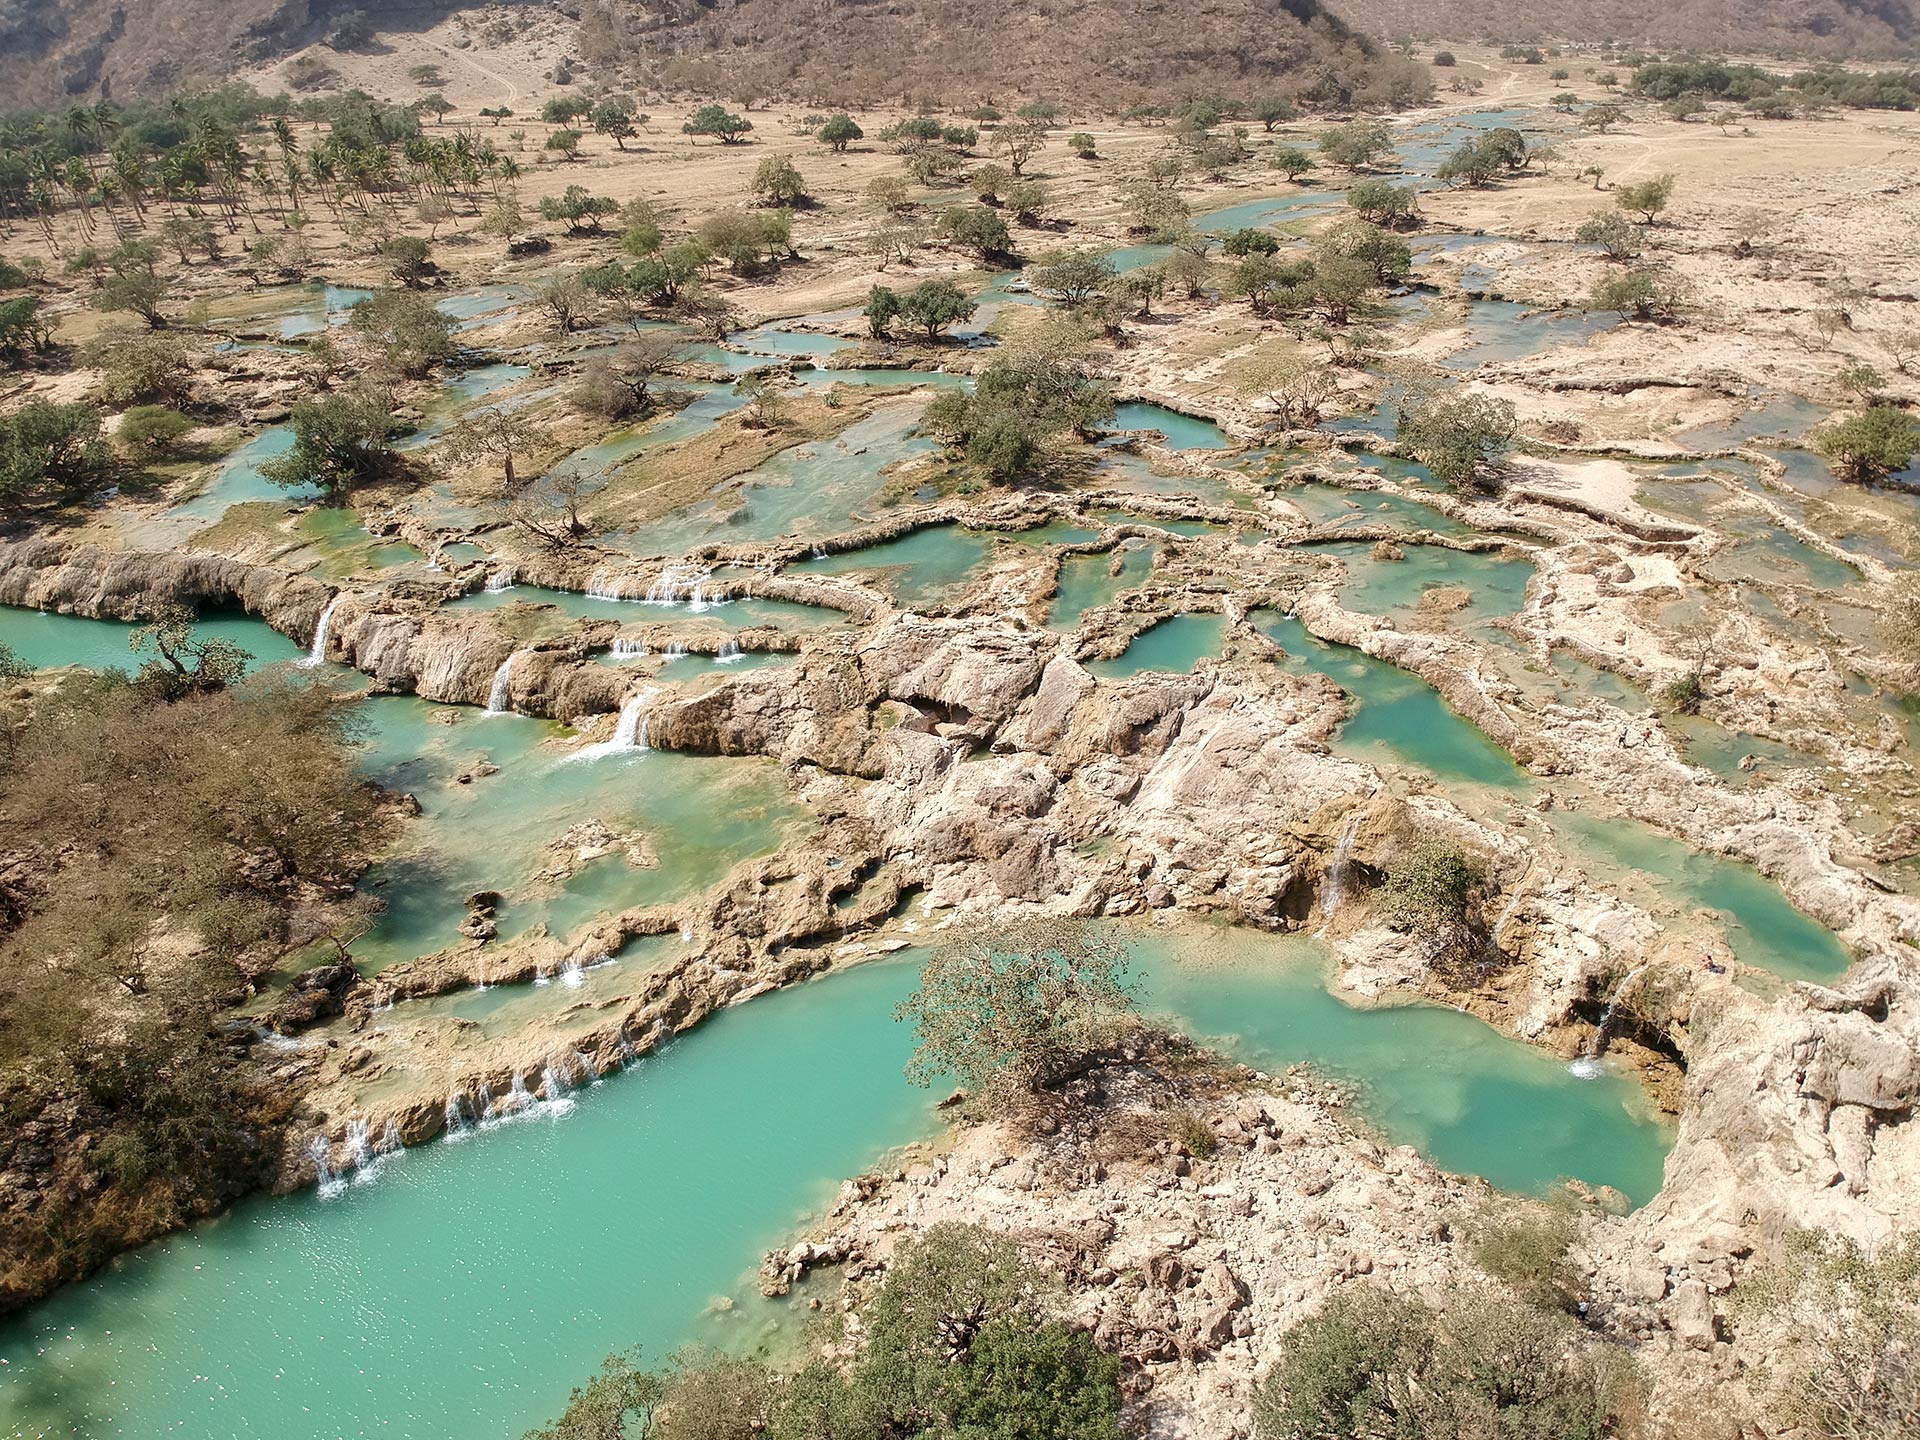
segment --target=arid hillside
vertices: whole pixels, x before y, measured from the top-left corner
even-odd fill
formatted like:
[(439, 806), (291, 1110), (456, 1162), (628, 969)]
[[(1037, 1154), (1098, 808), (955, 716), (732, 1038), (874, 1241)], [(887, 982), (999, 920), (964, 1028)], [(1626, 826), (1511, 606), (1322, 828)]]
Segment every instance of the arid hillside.
[(461, 48), (477, 62), (533, 33), (571, 35), (575, 64), (598, 78), (616, 70), (628, 85), (704, 91), (745, 99), (776, 93), (850, 103), (928, 96), (955, 103), (1043, 96), (1097, 104), (1269, 89), (1307, 91), (1328, 102), (1403, 103), (1421, 71), (1374, 46), (1312, 0), (1202, 0), (1179, 8), (1148, 0), (1032, 4), (1019, 0), (753, 0), (711, 5), (695, 0), (611, 0), (591, 4), (419, 5), (321, 0), (0, 0), (0, 107), (128, 95), (231, 77), (237, 70), (307, 47), (343, 74), (371, 56), (407, 56), (415, 36), (454, 23)]
[(1911, 0), (1549, 0), (1520, 7), (1494, 0), (1343, 0), (1339, 11), (1356, 26), (1385, 37), (1411, 36), (1507, 43), (1567, 42), (1597, 44), (1611, 41), (1714, 52), (1831, 56), (1910, 53), (1920, 36), (1920, 16)]

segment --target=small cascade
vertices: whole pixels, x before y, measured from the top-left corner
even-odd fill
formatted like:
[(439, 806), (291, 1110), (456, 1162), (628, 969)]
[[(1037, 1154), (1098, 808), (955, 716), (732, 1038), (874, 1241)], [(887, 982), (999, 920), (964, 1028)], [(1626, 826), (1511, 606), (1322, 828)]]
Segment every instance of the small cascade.
[(1644, 962), (1627, 973), (1615, 987), (1609, 998), (1600, 1020), (1583, 1054), (1569, 1066), (1570, 1072), (1578, 1078), (1585, 1079), (1597, 1078), (1602, 1072), (1599, 1062), (1605, 1050), (1608, 1033), (1619, 1007), (1633, 983), (1648, 967)]
[(683, 944), (692, 944), (694, 939), (693, 926), (691, 920), (683, 920), (679, 930), (680, 939)]
[(346, 1181), (333, 1166), (331, 1144), (325, 1134), (316, 1134), (307, 1142), (306, 1150), (315, 1165), (318, 1195), (324, 1200), (333, 1198), (343, 1191)]
[(491, 683), (485, 712), (488, 716), (507, 713), (511, 705), (511, 675), (513, 665), (519, 651), (510, 653), (496, 670)]
[(570, 958), (562, 964), (557, 977), (562, 984), (570, 988), (579, 988), (585, 984), (585, 968), (578, 959)]
[(522, 1075), (516, 1070), (512, 1075), (508, 1094), (501, 1101), (502, 1112), (517, 1114), (531, 1107), (534, 1102), (534, 1097), (528, 1089)]
[(367, 1120), (355, 1119), (348, 1122), (346, 1138), (346, 1144), (357, 1168), (364, 1170), (373, 1164), (374, 1158)]
[(455, 1091), (449, 1094), (444, 1113), (444, 1134), (446, 1139), (453, 1141), (464, 1139), (470, 1132), (470, 1127), (465, 1096), (463, 1092)]
[(542, 1081), (543, 1104), (548, 1113), (563, 1113), (573, 1108), (575, 1102), (571, 1094), (572, 1082), (568, 1068), (549, 1063), (543, 1068)]
[(1521, 887), (1517, 887), (1491, 926), (1487, 939), (1487, 947), (1490, 952), (1498, 953), (1500, 935), (1519, 909), (1525, 897), (1524, 882)]
[(587, 746), (576, 752), (573, 758), (580, 760), (593, 759), (616, 753), (646, 751), (649, 747), (646, 740), (646, 706), (658, 692), (658, 688), (649, 686), (623, 701), (611, 739)]
[(577, 1073), (585, 1079), (588, 1084), (599, 1085), (603, 1078), (591, 1059), (581, 1051), (575, 1050), (572, 1054)]
[(489, 1087), (483, 1087), (481, 1091), (482, 1102), (479, 1120), (480, 1125), (485, 1125), (495, 1120), (498, 1114), (495, 1099)]
[(1347, 817), (1337, 838), (1335, 848), (1328, 865), (1321, 906), (1323, 915), (1330, 917), (1345, 900), (1352, 867), (1351, 855), (1364, 814), (1357, 810)]
[(515, 588), (517, 578), (515, 570), (510, 567), (504, 567), (489, 575), (485, 585), (485, 594), (501, 593)]
[(744, 658), (745, 653), (742, 649), (737, 640), (731, 638), (724, 642), (716, 656), (715, 663), (724, 665), (736, 662)]
[(671, 605), (686, 600), (694, 610), (704, 610), (709, 602), (704, 585), (712, 573), (704, 568), (685, 566), (669, 566), (652, 582), (644, 598), (644, 603), (656, 605)]
[(308, 655), (302, 663), (309, 667), (319, 666), (325, 659), (331, 620), (335, 610), (345, 597), (345, 591), (334, 594), (326, 604), (318, 619)]
[(390, 1117), (385, 1125), (381, 1139), (375, 1144), (375, 1155), (382, 1157), (393, 1156), (404, 1150), (404, 1142), (396, 1120)]
[(645, 657), (649, 652), (644, 637), (617, 636), (612, 640), (611, 653), (615, 658), (630, 658)]
[(680, 640), (675, 640), (670, 642), (664, 653), (668, 661), (684, 658), (690, 653), (687, 642)]
[(622, 1065), (631, 1065), (639, 1059), (639, 1053), (623, 1027), (616, 1032), (615, 1041), (616, 1049)]

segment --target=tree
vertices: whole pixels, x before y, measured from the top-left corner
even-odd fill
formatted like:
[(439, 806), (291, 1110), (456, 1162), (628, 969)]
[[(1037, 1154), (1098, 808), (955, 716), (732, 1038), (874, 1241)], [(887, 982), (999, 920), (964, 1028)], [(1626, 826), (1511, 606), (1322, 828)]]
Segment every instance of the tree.
[(1485, 877), (1480, 862), (1456, 845), (1436, 838), (1419, 841), (1389, 865), (1380, 893), (1381, 908), (1388, 923), (1430, 942), (1464, 933), (1471, 921), (1474, 898)]
[(969, 319), (975, 313), (975, 303), (955, 282), (945, 279), (931, 279), (918, 285), (899, 298), (897, 314), (901, 319), (925, 331), (930, 342), (935, 341), (952, 325)]
[(1640, 253), (1641, 241), (1638, 233), (1625, 216), (1616, 209), (1589, 218), (1577, 227), (1574, 238), (1578, 243), (1598, 246), (1611, 260), (1630, 260)]
[(1282, 146), (1273, 151), (1270, 158), (1272, 168), (1283, 173), (1289, 182), (1295, 182), (1302, 175), (1315, 168), (1315, 161), (1305, 150), (1297, 146)]
[(1330, 163), (1351, 171), (1369, 167), (1394, 154), (1391, 133), (1384, 122), (1375, 120), (1358, 120), (1330, 127), (1320, 138), (1319, 147), (1324, 158)]
[(972, 934), (941, 947), (923, 965), (919, 989), (898, 1007), (897, 1017), (913, 1024), (920, 1043), (907, 1071), (913, 1082), (927, 1086), (951, 1075), (971, 1093), (996, 1104), (1015, 1102), (1059, 1082), (1110, 1031), (1113, 1021), (1131, 1008), (1125, 949), (1113, 939), (1077, 922), (1035, 918)]
[(1627, 117), (1624, 108), (1613, 104), (1602, 104), (1591, 107), (1580, 116), (1580, 125), (1602, 135), (1624, 122)]
[(1563, 91), (1555, 94), (1551, 97), (1549, 102), (1553, 109), (1561, 113), (1572, 114), (1580, 102), (1578, 96), (1571, 92)]
[(171, 451), (182, 437), (196, 428), (195, 422), (178, 411), (160, 405), (142, 405), (130, 408), (122, 416), (116, 431), (116, 439), (128, 449), (147, 456), (159, 456)]
[(163, 703), (173, 703), (193, 695), (205, 695), (224, 689), (244, 676), (252, 655), (234, 643), (223, 639), (200, 639), (193, 631), (196, 618), (191, 610), (173, 602), (159, 606), (152, 621), (128, 634), (129, 647), (134, 653), (153, 652), (142, 664), (135, 680), (136, 687), (148, 697)]
[(1328, 367), (1304, 355), (1292, 354), (1256, 364), (1241, 373), (1238, 386), (1241, 392), (1264, 398), (1272, 408), (1275, 425), (1282, 430), (1312, 428), (1319, 423), (1322, 408), (1337, 392), (1338, 386)]
[(1388, 180), (1375, 178), (1360, 182), (1349, 189), (1346, 196), (1349, 207), (1370, 223), (1386, 226), (1399, 226), (1411, 220), (1415, 214), (1416, 198), (1412, 188), (1395, 186)]
[(1065, 252), (1047, 257), (1028, 271), (1029, 286), (1035, 291), (1070, 309), (1080, 309), (1091, 299), (1109, 292), (1117, 281), (1117, 273), (1105, 253), (1091, 249)]
[(1230, 233), (1221, 244), (1224, 254), (1237, 259), (1244, 259), (1251, 255), (1272, 255), (1279, 250), (1279, 239), (1269, 231), (1253, 228), (1243, 228)]
[(479, 227), (482, 233), (496, 237), (511, 251), (515, 240), (526, 229), (524, 213), (518, 201), (510, 196), (501, 196), (490, 205), (481, 219)]
[(1855, 483), (1877, 483), (1908, 467), (1920, 446), (1920, 427), (1906, 412), (1890, 404), (1876, 404), (1827, 428), (1816, 438), (1816, 445), (1837, 476)]
[(1255, 100), (1252, 109), (1252, 114), (1262, 125), (1265, 132), (1272, 133), (1280, 124), (1296, 119), (1297, 109), (1291, 101), (1282, 96), (1265, 96)]
[(425, 297), (410, 291), (385, 291), (354, 304), (349, 315), (349, 329), (402, 375), (418, 378), (454, 354), (453, 322)]
[(24, 358), (28, 351), (44, 354), (53, 348), (53, 329), (42, 313), (41, 300), (34, 296), (22, 296), (0, 302), (0, 356), (16, 361)]
[(507, 519), (540, 543), (557, 548), (575, 547), (593, 533), (594, 526), (585, 515), (586, 504), (605, 489), (610, 480), (607, 471), (564, 464), (522, 487), (520, 493), (506, 502)]
[(1093, 136), (1086, 132), (1075, 132), (1068, 137), (1067, 144), (1078, 159), (1091, 160), (1098, 158), (1097, 144)]
[(1023, 174), (1024, 166), (1044, 148), (1049, 128), (1044, 120), (1032, 118), (1000, 126), (993, 134), (992, 148), (1005, 157), (1013, 175), (1017, 177)]
[(589, 290), (578, 275), (555, 275), (535, 287), (534, 298), (551, 316), (556, 327), (562, 335), (570, 334), (583, 323), (589, 302)]
[(1643, 224), (1652, 225), (1659, 213), (1666, 208), (1675, 187), (1675, 177), (1671, 174), (1664, 174), (1647, 180), (1619, 186), (1615, 191), (1615, 202), (1623, 211), (1641, 215)]
[(864, 131), (846, 112), (839, 112), (832, 116), (822, 125), (817, 133), (817, 138), (835, 153), (845, 153), (854, 142), (864, 138)]
[(259, 472), (272, 483), (290, 488), (310, 486), (320, 489), (328, 503), (340, 503), (350, 491), (384, 474), (396, 459), (388, 442), (394, 428), (391, 414), (378, 397), (363, 389), (331, 393), (295, 403), (289, 417), (295, 440), (288, 453), (261, 463)]
[(808, 202), (807, 184), (788, 157), (771, 155), (761, 159), (752, 182), (752, 192), (763, 204), (796, 207)]
[(654, 332), (643, 332), (588, 365), (580, 394), (586, 407), (610, 420), (651, 413), (658, 401), (651, 387), (662, 375), (671, 373), (679, 343), (676, 336)]
[(160, 305), (168, 293), (168, 287), (157, 271), (157, 252), (148, 242), (130, 242), (121, 246), (106, 259), (110, 272), (90, 302), (94, 308), (108, 312), (123, 311), (138, 315), (152, 328), (159, 328), (166, 323)]
[(1011, 246), (1011, 237), (1003, 220), (993, 210), (981, 205), (956, 205), (948, 208), (940, 219), (940, 232), (951, 243), (973, 250), (985, 259), (1008, 253)]
[(1460, 489), (1473, 489), (1481, 483), (1483, 472), (1508, 452), (1513, 442), (1517, 419), (1512, 403), (1462, 390), (1409, 399), (1399, 410), (1397, 438), (1444, 483)]
[(863, 313), (868, 322), (871, 336), (882, 339), (887, 336), (891, 322), (901, 314), (902, 304), (900, 296), (890, 287), (875, 285), (870, 290), (867, 304)]
[(667, 1391), (667, 1378), (641, 1370), (637, 1349), (607, 1355), (598, 1374), (584, 1386), (574, 1388), (564, 1411), (553, 1423), (527, 1432), (523, 1440), (644, 1440), (654, 1432), (654, 1417)]
[(1586, 301), (1588, 310), (1613, 311), (1631, 319), (1661, 321), (1673, 319), (1681, 312), (1686, 298), (1679, 281), (1669, 273), (1644, 265), (1603, 276)]
[(565, 222), (569, 234), (600, 233), (604, 218), (619, 212), (619, 202), (609, 197), (592, 195), (581, 185), (568, 185), (561, 196), (544, 196), (539, 203), (539, 212), (544, 220)]
[(1263, 1440), (1369, 1440), (1389, 1436), (1452, 1437), (1491, 1435), (1539, 1440), (1603, 1440), (1635, 1399), (1636, 1383), (1630, 1369), (1591, 1360), (1569, 1321), (1491, 1294), (1464, 1291), (1449, 1298), (1460, 1319), (1437, 1315), (1420, 1302), (1370, 1287), (1341, 1292), (1286, 1334), (1282, 1352), (1255, 1399), (1256, 1434)]
[(1051, 202), (1050, 192), (1043, 184), (1034, 180), (1021, 180), (1007, 187), (1005, 197), (1007, 208), (1013, 211), (1017, 221), (1024, 225), (1037, 225)]
[(429, 242), (418, 237), (400, 236), (385, 242), (381, 249), (381, 255), (392, 277), (410, 288), (419, 286), (435, 272)]
[(510, 493), (516, 488), (515, 456), (546, 439), (543, 429), (517, 413), (496, 407), (484, 407), (465, 414), (446, 434), (441, 445), (442, 454), (453, 465), (468, 465), (496, 458), (503, 464), (503, 488)]
[(869, 182), (866, 193), (873, 204), (884, 211), (898, 213), (912, 209), (907, 180), (899, 175), (883, 175), (875, 178)]
[(0, 511), (16, 512), (35, 507), (65, 505), (112, 483), (120, 469), (111, 449), (102, 437), (100, 413), (89, 405), (31, 401), (12, 411), (0, 414)]
[(648, 117), (638, 113), (633, 99), (624, 95), (611, 95), (600, 100), (590, 112), (589, 119), (595, 131), (613, 138), (618, 149), (624, 151), (624, 140), (636, 135), (638, 125), (645, 123)]
[(718, 104), (709, 104), (699, 108), (683, 126), (684, 133), (697, 136), (704, 135), (714, 136), (724, 144), (738, 143), (754, 126), (751, 121), (730, 112)]
[(577, 129), (563, 127), (548, 134), (544, 142), (544, 149), (560, 153), (568, 161), (577, 160), (584, 133)]

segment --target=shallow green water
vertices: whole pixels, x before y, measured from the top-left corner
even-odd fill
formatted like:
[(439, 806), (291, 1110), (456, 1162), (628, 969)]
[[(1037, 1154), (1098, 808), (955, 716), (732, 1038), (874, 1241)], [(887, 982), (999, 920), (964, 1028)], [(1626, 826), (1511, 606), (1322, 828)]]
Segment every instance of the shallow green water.
[(1087, 661), (1087, 670), (1103, 679), (1122, 679), (1148, 672), (1184, 674), (1192, 670), (1201, 659), (1220, 656), (1224, 645), (1224, 620), (1219, 614), (1174, 614), (1135, 636), (1123, 654), (1116, 658)]
[(933, 607), (952, 601), (983, 567), (996, 537), (988, 534), (944, 525), (919, 529), (907, 535), (862, 549), (811, 558), (787, 568), (798, 573), (866, 575), (903, 605)]
[(1444, 702), (1439, 692), (1420, 677), (1349, 647), (1331, 645), (1312, 636), (1297, 619), (1260, 610), (1251, 616), (1256, 627), (1288, 653), (1283, 669), (1327, 675), (1354, 699), (1355, 705), (1339, 736), (1339, 749), (1358, 758), (1412, 765), (1440, 778), (1505, 789), (1525, 788), (1531, 781), (1510, 755)]
[(1113, 429), (1123, 431), (1159, 431), (1165, 436), (1167, 445), (1174, 449), (1223, 449), (1231, 443), (1226, 434), (1211, 420), (1189, 415), (1147, 402), (1129, 402), (1116, 407), (1110, 423)]
[(1066, 556), (1062, 562), (1055, 597), (1050, 608), (1047, 623), (1049, 628), (1061, 631), (1075, 629), (1086, 610), (1110, 603), (1121, 591), (1136, 588), (1144, 582), (1151, 570), (1156, 547), (1138, 542), (1127, 542), (1118, 551), (1120, 562), (1118, 573), (1114, 573), (1114, 554), (1106, 553)]
[[(580, 760), (545, 742), (566, 732), (559, 726), (513, 714), (487, 715), (468, 707), (437, 707), (410, 697), (376, 697), (364, 702), (369, 731), (364, 770), (389, 788), (414, 794), (423, 808), (396, 851), (381, 861), (362, 884), (388, 906), (372, 932), (354, 947), (363, 969), (370, 971), (456, 943), (468, 893), (498, 889), (506, 898), (497, 916), (502, 937), (512, 937), (542, 923), (561, 936), (599, 913), (682, 898), (718, 880), (739, 860), (774, 851), (808, 812), (789, 797), (775, 763), (644, 750)], [(635, 868), (621, 855), (602, 856), (563, 882), (540, 883), (530, 878), (564, 831), (588, 819), (601, 819), (618, 832), (643, 832), (659, 857), (656, 868)], [(456, 783), (483, 760), (499, 767), (499, 773)], [(436, 723), (435, 714), (452, 715), (452, 724)]]
[[(138, 627), (130, 623), (50, 613), (0, 605), (0, 639), (22, 659), (39, 669), (78, 666), (94, 669), (138, 670), (141, 657), (130, 649), (128, 637)], [(306, 650), (264, 623), (238, 614), (212, 614), (196, 622), (193, 631), (199, 638), (228, 640), (249, 652), (257, 666), (301, 658)]]
[(1469, 591), (1472, 599), (1463, 609), (1444, 613), (1447, 624), (1462, 629), (1516, 613), (1521, 607), (1534, 569), (1529, 560), (1505, 558), (1497, 553), (1456, 551), (1433, 545), (1405, 545), (1402, 559), (1375, 559), (1370, 543), (1354, 541), (1314, 545), (1312, 550), (1343, 559), (1349, 575), (1339, 594), (1342, 604), (1361, 613), (1380, 615), (1417, 612), (1424, 592), (1436, 587), (1460, 587)]
[(1430, 505), (1389, 493), (1351, 490), (1318, 482), (1306, 482), (1277, 490), (1279, 497), (1295, 504), (1317, 525), (1338, 525), (1344, 523), (1390, 526), (1407, 531), (1425, 531), (1452, 536), (1476, 534), (1472, 527), (1458, 521)]
[[(735, 1293), (766, 1250), (884, 1150), (930, 1128), (929, 1096), (900, 1077), (912, 1038), (890, 1015), (914, 983), (914, 968), (896, 963), (859, 969), (726, 1011), (628, 1073), (579, 1094), (572, 1114), (511, 1123), (460, 1144), (437, 1143), (386, 1163), (376, 1181), (324, 1203), (313, 1194), (250, 1201), (224, 1219), (134, 1254), (0, 1332), (0, 1425), (6, 1433), (130, 1440), (189, 1435), (195, 1440), (328, 1440), (370, 1434), (412, 1440), (510, 1437), (552, 1416), (609, 1350), (639, 1341), (654, 1362), (715, 1323), (702, 1318), (710, 1296)], [(754, 1302), (739, 1325), (772, 1312)]]
[(658, 605), (641, 600), (608, 599), (532, 585), (517, 584), (500, 591), (479, 590), (457, 598), (441, 608), (459, 611), (493, 610), (516, 604), (550, 605), (569, 618), (608, 619), (639, 625), (685, 620), (718, 624), (734, 630), (769, 624), (790, 629), (833, 624), (845, 619), (841, 612), (822, 607), (754, 597), (702, 603), (697, 609), (689, 599)]
[(1559, 1059), (1510, 1038), (1465, 1012), (1428, 1004), (1355, 1010), (1327, 992), (1327, 956), (1314, 942), (1223, 927), (1141, 939), (1134, 948), (1145, 982), (1144, 1004), (1179, 1018), (1180, 1028), (1271, 1074), (1302, 1061), (1359, 1088), (1363, 1113), (1391, 1140), (1413, 1145), (1442, 1168), (1481, 1176), (1506, 1189), (1539, 1193), (1564, 1176), (1615, 1187), (1639, 1204), (1657, 1192), (1671, 1134), (1650, 1119), (1638, 1084), (1619, 1074), (1581, 1081)]

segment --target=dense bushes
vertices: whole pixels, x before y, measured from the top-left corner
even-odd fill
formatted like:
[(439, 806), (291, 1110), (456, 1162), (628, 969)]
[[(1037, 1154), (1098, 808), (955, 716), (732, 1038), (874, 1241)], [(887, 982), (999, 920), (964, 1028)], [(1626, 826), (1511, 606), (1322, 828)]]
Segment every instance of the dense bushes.
[(119, 464), (102, 434), (100, 414), (86, 404), (57, 404), (35, 401), (0, 416), (0, 513), (69, 504), (113, 482)]

